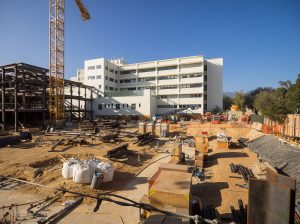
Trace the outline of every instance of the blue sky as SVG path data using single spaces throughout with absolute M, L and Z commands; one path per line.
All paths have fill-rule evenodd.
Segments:
M 129 63 L 160 59 L 197 55 L 203 55 L 208 58 L 217 57 L 224 57 L 224 91 L 248 90 L 261 86 L 269 86 L 276 87 L 279 80 L 295 80 L 300 71 L 300 0 L 135 0 L 84 0 L 91 15 L 91 20 L 87 22 L 82 21 L 74 0 L 66 0 L 65 47 L 65 77 L 68 78 L 76 73 L 76 69 L 83 66 L 83 60 L 101 57 L 111 58 L 122 57 Z M 6 64 L 20 61 L 48 68 L 48 25 L 49 9 L 48 0 L 0 0 L 0 64 Z

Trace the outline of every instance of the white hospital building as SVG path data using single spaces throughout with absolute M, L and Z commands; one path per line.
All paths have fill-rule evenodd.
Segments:
M 202 114 L 217 107 L 223 108 L 223 58 L 206 59 L 202 56 L 185 57 L 128 64 L 121 59 L 109 60 L 101 58 L 84 61 L 84 69 L 77 69 L 77 75 L 70 80 L 81 82 L 87 85 L 92 86 L 99 90 L 98 95 L 93 102 L 93 111 L 94 117 L 98 115 L 136 115 L 151 116 L 155 113 L 158 114 L 178 111 L 189 108 L 194 111 Z

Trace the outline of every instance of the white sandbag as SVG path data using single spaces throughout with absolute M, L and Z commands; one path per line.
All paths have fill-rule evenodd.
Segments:
M 71 158 L 69 159 L 65 162 L 64 162 L 62 170 L 62 176 L 65 178 L 69 179 L 73 178 L 73 170 L 74 166 L 78 164 L 79 160 L 75 158 Z
M 76 164 L 78 165 L 74 166 L 73 173 L 73 181 L 76 183 L 83 183 L 90 184 L 92 180 L 95 171 L 95 167 L 90 165 L 86 163 L 82 163 L 80 164 Z
M 89 159 L 85 161 L 84 162 L 90 165 L 95 167 L 96 169 L 97 165 L 101 162 L 100 160 L 96 158 L 91 158 L 93 159 Z
M 114 170 L 114 168 L 112 164 L 107 162 L 100 162 L 97 166 L 96 170 L 102 174 L 103 176 L 103 178 L 101 182 L 109 182 L 113 180 Z

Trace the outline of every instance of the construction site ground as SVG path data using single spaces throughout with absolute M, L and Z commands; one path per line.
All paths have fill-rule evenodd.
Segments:
M 132 144 L 132 139 L 124 137 L 120 141 L 129 142 L 129 149 L 136 153 L 130 155 L 127 161 L 113 161 L 115 169 L 114 179 L 111 183 L 103 184 L 101 190 L 92 190 L 89 185 L 78 184 L 63 178 L 61 174 L 62 164 L 59 155 L 67 158 L 76 156 L 81 159 L 85 159 L 89 157 L 95 157 L 101 160 L 109 160 L 105 156 L 106 152 L 118 143 L 103 143 L 99 141 L 89 144 L 70 148 L 65 150 L 66 146 L 60 146 L 56 148 L 56 152 L 49 152 L 51 145 L 46 143 L 41 147 L 37 147 L 34 142 L 27 142 L 0 149 L 0 174 L 20 178 L 54 187 L 64 186 L 68 189 L 79 192 L 95 195 L 100 192 L 113 192 L 139 202 L 143 195 L 148 193 L 148 179 L 157 171 L 160 164 L 169 162 L 170 158 L 169 149 L 171 143 L 166 139 L 161 139 L 159 145 L 159 153 L 156 149 L 157 144 L 154 140 L 150 145 L 138 146 Z M 253 139 L 263 134 L 246 127 L 239 126 L 202 124 L 195 122 L 190 122 L 183 125 L 171 125 L 170 131 L 178 134 L 183 132 L 189 135 L 195 135 L 206 131 L 210 137 L 208 158 L 204 166 L 205 181 L 201 181 L 193 176 L 192 194 L 200 198 L 203 206 L 212 204 L 220 217 L 229 217 L 231 205 L 237 207 L 238 199 L 242 199 L 246 205 L 248 190 L 240 187 L 235 184 L 245 184 L 242 176 L 231 172 L 229 163 L 241 164 L 248 168 L 258 163 L 255 153 L 246 148 L 217 149 L 215 135 L 222 130 L 236 142 L 241 137 Z M 95 200 L 86 200 L 70 214 L 60 221 L 60 223 L 97 223 L 101 221 L 105 223 L 138 223 L 138 208 L 118 206 L 112 203 L 104 202 L 98 212 L 94 213 Z M 0 189 L 0 206 L 28 202 L 44 198 L 54 193 L 50 189 L 23 184 L 9 189 Z M 64 198 L 52 207 L 53 211 L 61 209 L 64 201 L 74 199 L 66 193 Z M 191 148 L 185 143 L 183 149 L 188 155 Z M 37 171 L 42 172 L 39 177 L 34 178 Z M 59 137 L 52 136 L 48 140 Z M 132 133 L 138 129 L 131 129 Z M 141 153 L 140 159 L 137 153 Z

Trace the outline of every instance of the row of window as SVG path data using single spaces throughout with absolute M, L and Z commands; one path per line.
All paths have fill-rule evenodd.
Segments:
M 182 88 L 193 88 L 202 87 L 202 83 L 194 83 L 192 84 L 180 84 L 179 87 Z M 160 89 L 177 89 L 178 85 L 163 85 L 161 86 L 157 86 L 158 91 Z
M 118 89 L 110 86 L 105 86 L 105 90 L 116 91 L 118 91 Z M 99 86 L 101 86 L 100 84 Z
M 136 79 L 124 79 L 120 80 L 120 83 L 132 83 L 136 82 Z
M 156 68 L 144 68 L 146 69 L 131 70 L 121 71 L 120 73 L 121 75 L 128 74 L 132 74 L 136 73 L 137 70 L 139 73 L 152 72 L 156 71 Z M 202 63 L 195 63 L 191 64 L 186 64 L 180 65 L 180 68 L 186 68 L 197 67 L 202 66 Z M 158 71 L 171 70 L 176 69 L 179 67 L 176 65 L 172 65 L 174 66 L 170 66 L 158 67 L 157 69 Z M 101 65 L 97 65 L 95 66 L 88 66 L 88 68 L 86 69 L 90 70 L 101 69 Z M 105 66 L 105 70 L 112 72 L 110 73 L 118 74 L 118 71 L 111 68 L 108 68 L 108 66 Z
M 120 71 L 120 75 L 131 74 L 135 74 L 137 72 L 139 73 L 152 72 L 156 71 L 156 68 L 147 68 L 143 69 L 133 70 L 128 70 Z M 181 68 L 187 68 L 198 67 L 202 66 L 202 63 L 193 63 L 189 64 L 185 64 L 178 66 Z M 178 68 L 177 64 L 172 66 L 170 66 L 158 67 L 157 70 L 158 71 L 173 70 Z
M 177 108 L 177 105 L 173 104 L 175 105 L 166 104 L 164 105 L 157 105 L 157 108 Z
M 101 110 L 104 108 L 110 108 L 118 110 L 120 110 L 121 107 L 125 108 L 129 108 L 129 104 L 98 104 L 98 109 Z M 133 110 L 137 109 L 136 108 L 136 104 L 131 104 L 130 108 Z M 138 106 L 141 107 L 141 103 L 139 103 Z
M 177 97 L 182 98 L 197 98 L 202 97 L 202 94 L 198 93 L 200 94 L 179 94 L 179 97 L 177 94 L 169 95 L 157 95 L 157 97 L 155 98 L 160 99 L 170 99 L 179 98 Z
M 196 73 L 192 74 L 187 74 L 181 75 L 181 78 L 187 78 L 200 77 L 202 76 L 201 73 Z M 171 75 L 167 76 L 162 76 L 158 77 L 158 80 L 162 80 L 177 79 L 177 76 L 175 75 Z M 148 77 L 144 78 L 138 78 L 138 82 L 155 81 L 156 79 L 156 77 Z M 136 79 L 124 79 L 120 80 L 120 83 L 131 83 L 136 82 Z M 89 77 L 88 75 L 88 80 L 90 80 L 101 79 L 101 75 L 94 76 L 90 75 Z M 110 81 L 113 82 L 118 83 L 118 80 L 107 76 L 106 75 L 105 79 Z
M 86 69 L 90 70 L 101 69 L 101 65 L 97 65 L 95 66 L 88 66 L 88 68 Z
M 98 76 L 88 76 L 88 80 L 90 80 L 101 79 L 101 75 L 96 75 Z
M 185 78 L 190 78 L 201 77 L 202 75 L 202 73 L 194 73 L 190 74 L 184 74 L 180 75 L 180 78 L 184 79 Z M 158 80 L 163 80 L 176 79 L 179 77 L 176 75 L 170 75 L 166 76 L 161 76 L 157 77 Z M 143 78 L 138 78 L 138 82 L 154 81 L 156 80 L 156 77 L 147 77 Z M 123 83 L 136 82 L 135 79 L 124 79 L 122 80 L 124 81 L 120 80 L 120 83 Z
M 186 88 L 195 88 L 202 87 L 202 83 L 195 83 L 191 84 L 180 84 L 179 86 L 181 89 Z M 165 85 L 157 86 L 158 91 L 159 90 L 168 89 L 177 89 L 178 87 L 177 83 L 176 85 Z M 138 90 L 143 90 L 148 89 L 155 90 L 156 88 L 156 86 L 146 86 L 142 87 L 138 87 Z M 136 87 L 131 87 L 129 88 L 120 88 L 120 92 L 121 91 L 136 90 Z
M 181 104 L 180 103 L 179 108 L 184 108 L 182 109 L 186 108 L 189 108 L 194 109 L 201 108 L 201 104 Z

